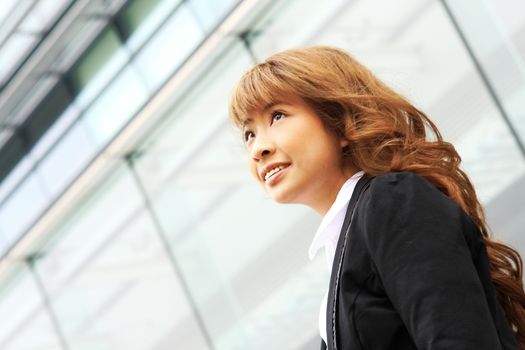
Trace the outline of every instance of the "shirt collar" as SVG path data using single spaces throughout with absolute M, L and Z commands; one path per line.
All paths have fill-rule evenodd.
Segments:
M 314 258 L 319 249 L 329 244 L 336 245 L 342 227 L 349 201 L 356 185 L 360 178 L 364 175 L 364 171 L 359 171 L 346 181 L 341 188 L 333 204 L 323 218 L 320 225 L 317 230 L 308 252 L 310 260 Z

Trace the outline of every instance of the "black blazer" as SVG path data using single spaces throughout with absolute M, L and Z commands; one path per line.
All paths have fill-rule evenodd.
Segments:
M 485 244 L 477 227 L 461 208 L 424 178 L 412 173 L 388 173 L 374 178 L 364 177 L 357 184 L 349 204 L 336 250 L 330 282 L 327 307 L 327 344 L 321 341 L 321 349 L 341 350 L 470 349 L 481 350 L 520 349 L 498 302 L 490 276 Z

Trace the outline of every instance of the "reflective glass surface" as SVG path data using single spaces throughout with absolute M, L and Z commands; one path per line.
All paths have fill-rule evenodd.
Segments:
M 42 350 L 46 349 L 57 350 L 61 349 L 59 337 L 54 327 L 47 309 L 43 301 L 43 296 L 34 276 L 27 263 L 23 261 L 13 263 L 8 274 L 9 278 L 2 278 L 1 281 L 3 287 L 0 296 L 0 319 L 4 325 L 0 330 L 0 348 L 9 350 L 28 349 Z
M 204 33 L 198 24 L 195 18 L 188 9 L 186 5 L 180 5 L 172 17 L 163 25 L 152 39 L 145 46 L 135 58 L 134 62 L 139 70 L 145 82 L 154 90 L 169 77 L 174 71 L 190 54 L 197 46 L 203 38 Z
M 50 201 L 50 195 L 46 189 L 42 184 L 37 173 L 31 173 L 24 177 L 23 181 L 19 184 L 17 190 L 4 200 L 0 209 L 0 226 L 5 235 L 4 239 L 9 242 L 12 243 L 19 239 L 20 235 L 25 232 L 38 217 Z
M 54 239 L 44 247 L 45 255 L 37 261 L 36 270 L 42 279 L 67 342 L 72 349 L 168 349 L 173 339 L 187 339 L 195 349 L 203 348 L 200 332 L 197 327 L 176 269 L 172 265 L 160 240 L 155 225 L 132 176 L 123 164 L 83 204 L 82 208 L 69 218 L 54 234 Z

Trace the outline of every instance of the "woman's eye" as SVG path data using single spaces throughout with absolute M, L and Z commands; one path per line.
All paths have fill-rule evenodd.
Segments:
M 276 112 L 272 113 L 272 122 L 277 121 L 283 118 L 284 116 L 285 115 L 281 112 Z
M 255 136 L 253 132 L 248 130 L 244 132 L 244 141 L 247 142 L 252 138 Z

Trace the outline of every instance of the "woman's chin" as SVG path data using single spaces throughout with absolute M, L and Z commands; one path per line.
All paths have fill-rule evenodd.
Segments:
M 292 203 L 290 200 L 289 195 L 283 191 L 281 191 L 278 189 L 271 189 L 266 191 L 270 198 L 277 203 L 282 204 L 288 204 Z
M 299 200 L 298 196 L 293 193 L 289 191 L 285 191 L 284 189 L 272 189 L 271 191 L 267 191 L 267 193 L 272 200 L 277 203 L 282 204 L 304 204 Z

